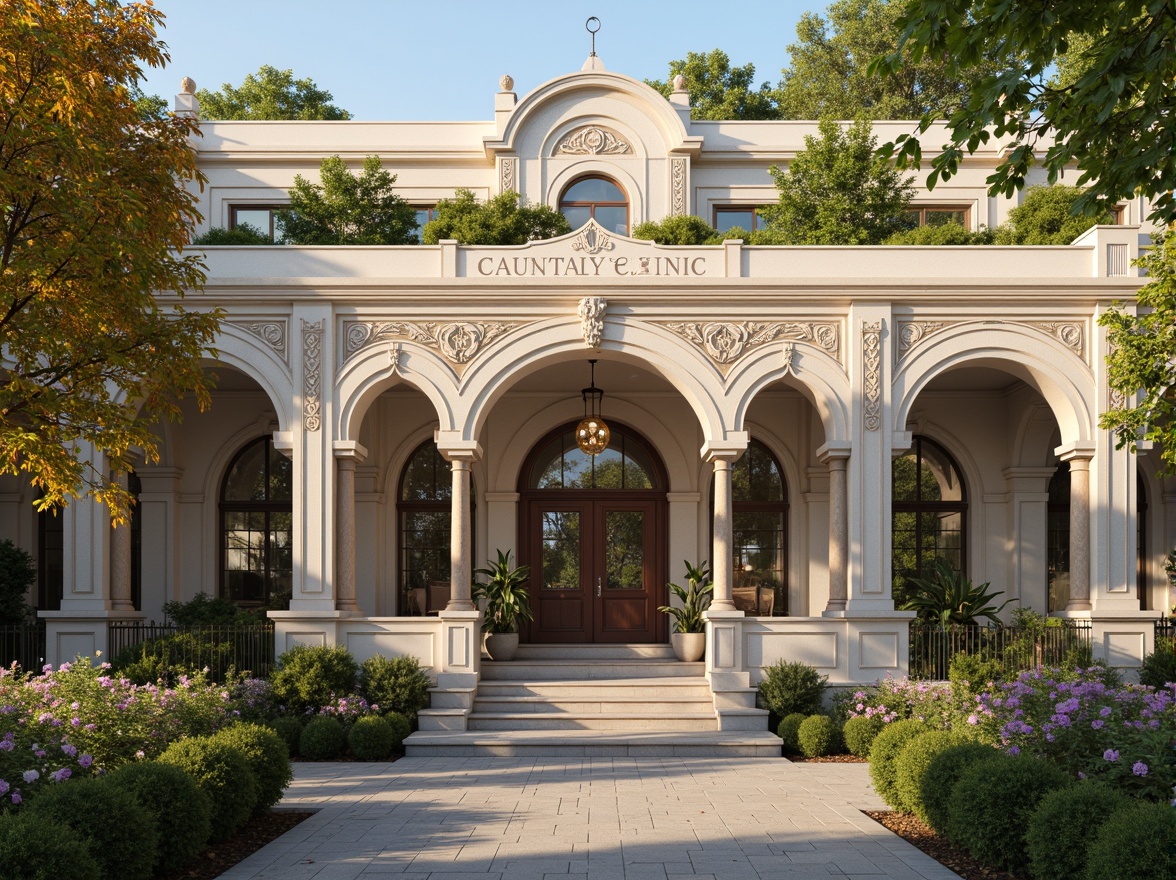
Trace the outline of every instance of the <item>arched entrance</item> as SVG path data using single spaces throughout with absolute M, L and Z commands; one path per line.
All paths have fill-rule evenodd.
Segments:
M 614 423 L 609 448 L 595 457 L 586 455 L 576 445 L 573 423 L 549 434 L 534 447 L 523 469 L 520 484 L 520 552 L 522 562 L 530 566 L 530 589 L 534 619 L 524 636 L 534 643 L 645 643 L 666 641 L 666 624 L 656 608 L 664 602 L 666 530 L 666 483 L 664 467 L 649 445 L 632 430 Z

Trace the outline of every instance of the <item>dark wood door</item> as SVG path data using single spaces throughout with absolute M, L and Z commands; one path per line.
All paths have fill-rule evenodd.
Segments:
M 608 496 L 562 493 L 545 493 L 525 501 L 525 556 L 531 571 L 529 586 L 535 618 L 527 634 L 532 642 L 559 643 L 634 643 L 663 641 L 665 626 L 656 607 L 664 602 L 663 506 L 657 499 L 624 497 L 624 493 Z

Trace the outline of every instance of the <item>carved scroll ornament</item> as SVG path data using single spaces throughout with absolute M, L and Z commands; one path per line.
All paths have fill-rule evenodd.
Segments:
M 573 131 L 560 142 L 556 149 L 557 153 L 584 155 L 617 154 L 628 154 L 633 152 L 632 147 L 613 132 L 600 126 L 585 126 Z
M 810 343 L 835 356 L 839 346 L 837 325 L 831 323 L 767 322 L 714 322 L 706 323 L 684 322 L 668 322 L 664 326 L 701 347 L 710 359 L 720 366 L 730 364 L 750 350 L 777 339 L 784 339 Z
M 607 306 L 607 300 L 602 297 L 584 297 L 579 301 L 578 310 L 585 346 L 594 349 L 599 348 L 601 343 L 604 321 L 604 316 Z
M 462 365 L 468 363 L 487 343 L 515 327 L 514 323 L 430 322 L 356 322 L 346 326 L 344 360 L 348 359 L 367 346 L 379 341 L 399 339 L 408 339 L 437 350 L 448 360 L 455 364 Z

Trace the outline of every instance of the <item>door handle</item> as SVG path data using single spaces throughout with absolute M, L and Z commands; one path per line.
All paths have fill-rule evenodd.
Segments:
M 602 593 L 602 589 L 601 578 L 597 577 L 596 594 L 597 597 L 601 597 Z

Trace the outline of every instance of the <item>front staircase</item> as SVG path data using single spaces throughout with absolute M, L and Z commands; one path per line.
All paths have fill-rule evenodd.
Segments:
M 478 688 L 464 691 L 433 689 L 431 707 L 419 713 L 420 730 L 405 740 L 407 756 L 424 756 L 780 756 L 781 740 L 767 730 L 767 712 L 754 707 L 755 688 L 714 691 L 704 674 L 704 664 L 677 662 L 669 645 L 522 645 L 514 660 L 507 662 L 483 661 Z

